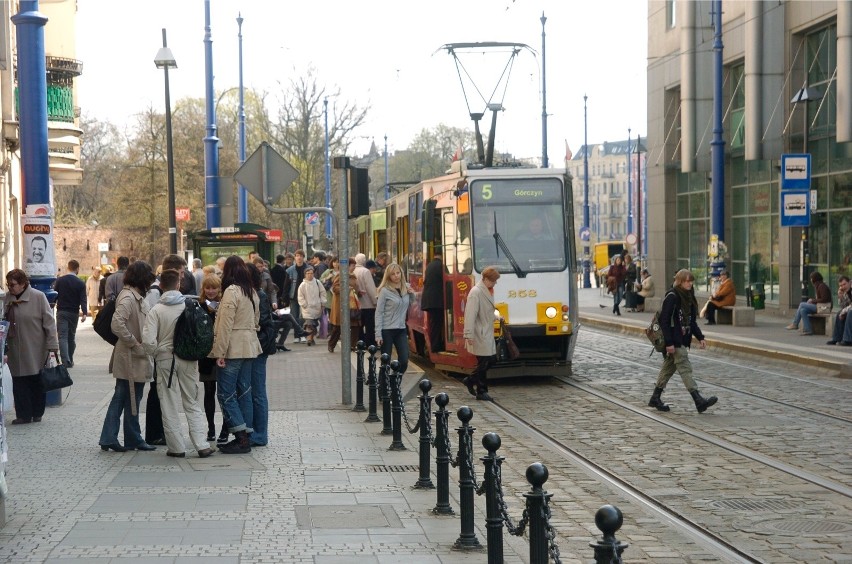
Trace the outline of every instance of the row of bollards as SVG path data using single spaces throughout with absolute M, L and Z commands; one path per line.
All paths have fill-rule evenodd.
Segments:
M 451 457 L 448 404 L 449 396 L 443 392 L 436 395 L 435 430 L 433 438 L 431 423 L 431 382 L 426 379 L 420 381 L 419 414 L 416 426 L 409 425 L 401 390 L 402 375 L 398 370 L 400 365 L 386 354 L 380 355 L 378 373 L 376 367 L 376 346 L 366 347 L 360 340 L 357 344 L 356 400 L 355 411 L 363 411 L 363 388 L 365 381 L 369 389 L 369 413 L 366 422 L 383 422 L 382 434 L 393 435 L 389 450 L 406 450 L 402 438 L 402 419 L 411 434 L 419 432 L 419 476 L 414 488 L 436 488 L 437 500 L 432 512 L 438 515 L 454 515 L 449 493 L 449 469 L 451 465 L 459 469 L 459 496 L 460 534 L 453 547 L 460 550 L 481 550 L 482 546 L 475 532 L 475 495 L 484 495 L 486 502 L 486 525 L 488 564 L 503 564 L 503 526 L 512 535 L 521 536 L 528 530 L 530 548 L 529 559 L 531 564 L 561 563 L 555 530 L 550 523 L 551 513 L 549 503 L 552 496 L 542 488 L 549 475 L 546 467 L 537 461 L 526 469 L 526 478 L 532 489 L 524 494 L 525 506 L 521 519 L 515 524 L 508 514 L 507 505 L 503 497 L 501 467 L 504 457 L 497 455 L 502 440 L 494 432 L 483 435 L 482 444 L 488 454 L 480 459 L 484 466 L 483 483 L 478 485 L 474 466 L 473 439 L 475 428 L 470 425 L 474 411 L 466 405 L 457 409 L 457 416 L 461 424 L 458 428 L 458 448 L 455 458 Z M 615 534 L 623 525 L 623 514 L 613 505 L 604 505 L 595 514 L 595 524 L 603 534 L 602 540 L 588 543 L 594 550 L 595 564 L 622 564 L 621 555 L 628 545 L 617 540 Z M 432 445 L 436 451 L 436 485 L 432 484 L 430 462 Z M 383 402 L 383 416 L 380 420 L 376 412 L 378 400 Z M 364 372 L 365 351 L 369 353 L 368 372 Z

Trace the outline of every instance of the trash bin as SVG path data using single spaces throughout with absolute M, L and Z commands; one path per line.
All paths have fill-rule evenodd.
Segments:
M 61 389 L 53 390 L 46 393 L 46 407 L 54 407 L 62 405 L 63 397 L 62 399 Z
M 761 310 L 765 309 L 765 291 L 764 284 L 758 283 L 753 285 L 752 290 L 752 307 L 756 310 Z

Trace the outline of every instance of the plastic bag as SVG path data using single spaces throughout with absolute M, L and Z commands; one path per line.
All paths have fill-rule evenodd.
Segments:
M 7 364 L 2 364 L 2 408 L 4 412 L 10 412 L 13 407 L 13 389 L 12 391 L 13 382 L 11 374 Z

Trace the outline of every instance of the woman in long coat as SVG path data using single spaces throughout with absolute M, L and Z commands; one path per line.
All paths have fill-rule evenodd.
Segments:
M 341 286 L 340 274 L 339 273 L 333 278 L 332 287 L 332 299 L 329 320 L 331 327 L 328 343 L 328 350 L 333 353 L 338 341 L 340 340 L 342 328 L 342 303 L 340 298 Z M 360 314 L 359 303 L 356 292 L 355 287 L 357 280 L 350 267 L 349 285 L 350 299 L 349 303 L 350 307 L 350 349 L 354 350 L 359 339 L 360 327 Z M 354 265 L 354 259 L 350 259 L 350 265 Z
M 51 308 L 44 293 L 30 286 L 28 277 L 23 270 L 13 269 L 6 274 L 7 292 L 4 299 L 5 319 L 11 323 L 7 339 L 8 364 L 13 380 L 13 392 L 16 416 L 11 424 L 23 424 L 41 421 L 45 410 L 46 399 L 39 382 L 39 373 L 50 353 L 58 352 L 58 340 L 55 321 Z
M 116 298 L 116 310 L 111 322 L 111 330 L 119 339 L 113 350 L 108 369 L 115 379 L 115 390 L 106 414 L 99 443 L 103 451 L 113 450 L 117 452 L 136 449 L 147 451 L 156 449 L 144 441 L 139 422 L 138 411 L 146 382 L 153 380 L 153 363 L 142 347 L 142 333 L 149 307 L 144 298 L 155 279 L 151 266 L 143 261 L 136 261 L 128 267 L 124 275 L 123 287 Z M 118 441 L 118 430 L 123 413 L 124 447 Z
M 466 350 L 477 357 L 477 365 L 471 375 L 463 380 L 469 392 L 480 400 L 492 401 L 491 397 L 487 392 L 487 370 L 493 362 L 496 352 L 496 348 L 494 336 L 495 306 L 493 295 L 493 289 L 500 275 L 495 267 L 487 267 L 482 272 L 482 278 L 468 294 L 465 309 L 463 336 Z

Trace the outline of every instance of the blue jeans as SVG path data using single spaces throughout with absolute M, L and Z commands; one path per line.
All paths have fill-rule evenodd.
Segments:
M 268 355 L 262 354 L 252 361 L 251 382 L 251 393 L 253 409 L 253 430 L 250 439 L 252 445 L 265 446 L 268 441 L 268 400 L 266 386 L 266 370 Z
M 383 343 L 382 342 L 381 353 L 391 355 L 392 350 L 395 346 L 397 353 L 397 359 L 399 363 L 399 373 L 404 373 L 407 368 L 409 356 L 409 346 L 408 342 L 407 329 L 383 329 L 381 334 Z
M 836 342 L 852 342 L 852 320 L 851 322 L 852 316 L 848 315 L 841 319 L 839 312 L 835 317 L 832 340 Z
M 623 298 L 624 294 L 624 288 L 622 284 L 618 284 L 614 293 L 613 294 L 613 313 L 620 312 L 619 305 Z
M 60 353 L 63 364 L 69 365 L 73 365 L 73 358 L 76 347 L 76 334 L 79 318 L 78 312 L 66 309 L 62 309 L 56 311 L 56 320 L 58 337 Z
M 141 433 L 138 414 L 142 396 L 144 391 L 144 382 L 134 382 L 136 410 L 137 415 L 132 415 L 129 381 L 124 379 L 115 379 L 115 390 L 106 414 L 99 443 L 101 445 L 109 445 L 118 443 L 118 436 L 120 421 L 123 413 L 124 446 L 130 450 L 146 442 Z
M 225 367 L 218 370 L 217 377 L 217 395 L 223 414 L 223 418 L 227 423 L 229 432 L 234 433 L 242 431 L 252 432 L 253 414 L 252 396 L 251 391 L 252 367 L 255 359 L 249 358 L 241 359 L 225 359 Z
M 812 328 L 809 317 L 809 314 L 816 313 L 817 309 L 816 304 L 806 302 L 802 302 L 798 308 L 792 324 L 798 326 L 801 320 L 802 326 L 802 331 L 807 333 L 812 332 Z

